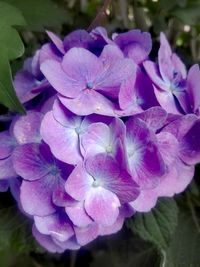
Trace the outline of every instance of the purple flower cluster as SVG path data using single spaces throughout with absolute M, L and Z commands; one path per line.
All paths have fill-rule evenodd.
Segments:
M 150 61 L 149 57 L 152 47 L 151 34 L 137 30 L 132 30 L 126 33 L 116 34 L 109 38 L 105 29 L 98 27 L 89 33 L 83 30 L 74 31 L 61 40 L 51 32 L 47 32 L 51 42 L 44 45 L 35 53 L 34 57 L 26 60 L 23 69 L 18 72 L 14 81 L 17 94 L 27 110 L 27 116 L 14 116 L 8 130 L 0 133 L 0 190 L 4 191 L 9 187 L 21 211 L 33 221 L 33 234 L 37 241 L 50 252 L 62 252 L 67 249 L 78 249 L 100 236 L 115 233 L 122 228 L 125 218 L 132 216 L 136 212 L 147 212 L 156 205 L 158 197 L 170 197 L 183 191 L 193 178 L 195 164 L 200 162 L 200 86 L 200 71 L 197 65 L 192 66 L 187 74 L 185 66 L 178 56 L 172 52 L 164 33 L 160 37 L 160 48 L 158 52 L 158 63 Z

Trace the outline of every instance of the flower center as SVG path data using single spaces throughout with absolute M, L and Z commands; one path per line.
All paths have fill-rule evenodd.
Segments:
M 97 187 L 101 186 L 101 182 L 98 180 L 94 180 L 92 185 L 93 187 Z
M 75 132 L 79 135 L 81 132 L 81 128 L 80 127 L 76 127 L 75 130 Z
M 110 145 L 106 147 L 106 152 L 108 153 L 112 153 L 112 146 Z
M 86 86 L 88 90 L 89 89 L 93 89 L 94 84 L 92 83 L 94 82 L 87 82 Z
M 58 166 L 52 165 L 51 165 L 50 169 L 50 173 L 55 176 L 59 173 L 59 171 L 57 167 Z

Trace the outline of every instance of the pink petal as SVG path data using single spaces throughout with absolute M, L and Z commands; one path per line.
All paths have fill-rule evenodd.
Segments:
M 86 211 L 94 220 L 96 222 L 99 224 L 107 226 L 112 225 L 116 221 L 119 214 L 119 210 L 120 204 L 119 200 L 115 194 L 101 187 L 97 187 L 99 188 L 94 188 L 89 191 L 86 198 L 85 203 L 85 207 Z
M 75 199 L 79 201 L 83 201 L 85 198 L 88 192 L 89 191 L 94 180 L 93 179 L 85 170 L 83 163 L 79 163 L 75 168 L 71 174 L 68 178 L 65 185 L 65 189 L 68 194 Z
M 54 119 L 52 112 L 48 112 L 45 116 L 42 122 L 41 127 L 41 135 L 44 141 L 49 145 L 52 152 L 56 158 L 66 163 L 71 164 L 76 164 L 82 160 L 82 158 L 79 151 L 79 138 L 76 129 L 71 128 L 63 126 Z

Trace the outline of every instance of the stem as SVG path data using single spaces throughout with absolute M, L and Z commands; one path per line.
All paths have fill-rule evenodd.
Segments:
M 76 263 L 77 251 L 71 251 L 70 256 L 70 267 L 75 267 Z
M 166 265 L 166 261 L 167 263 L 166 258 L 166 252 L 163 250 L 161 250 L 161 253 L 163 257 L 162 256 L 162 260 L 161 267 L 165 267 Z
M 147 31 L 149 27 L 148 26 L 146 20 L 146 16 L 147 16 L 143 9 L 140 7 L 138 7 L 138 0 L 133 0 L 133 6 L 132 4 L 133 9 L 133 13 L 135 22 L 135 26 L 138 28 L 139 28 L 144 31 Z
M 104 2 L 103 6 L 97 14 L 96 16 L 92 22 L 89 26 L 87 30 L 89 32 L 93 29 L 102 24 L 102 21 L 107 17 L 106 10 L 109 6 L 110 5 L 112 0 L 104 0 Z
M 197 229 L 198 233 L 200 233 L 200 225 L 197 217 L 196 214 L 195 208 L 193 206 L 190 196 L 188 192 L 186 192 L 187 201 L 192 217 L 192 218 Z

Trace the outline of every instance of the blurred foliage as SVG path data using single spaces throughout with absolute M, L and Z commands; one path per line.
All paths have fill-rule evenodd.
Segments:
M 177 197 L 176 201 L 164 199 L 148 214 L 136 214 L 135 219 L 131 219 L 121 232 L 116 235 L 100 238 L 77 252 L 66 252 L 61 255 L 50 255 L 37 246 L 31 235 L 31 221 L 18 211 L 9 193 L 0 194 L 0 267 L 68 267 L 88 266 L 95 267 L 103 266 L 108 267 L 196 267 L 200 266 L 200 208 L 199 179 L 200 167 L 197 165 L 194 181 L 185 193 Z M 18 101 L 13 89 L 12 78 L 23 63 L 24 59 L 33 54 L 48 38 L 45 33 L 45 29 L 52 30 L 62 37 L 71 31 L 80 28 L 88 29 L 94 19 L 103 5 L 103 0 L 0 0 L 0 102 L 13 112 L 23 112 L 23 108 Z M 195 62 L 200 63 L 200 0 L 112 0 L 110 5 L 106 9 L 107 16 L 102 19 L 95 20 L 95 26 L 101 25 L 106 27 L 110 34 L 116 31 L 121 32 L 134 28 L 138 28 L 150 32 L 153 38 L 154 46 L 151 57 L 156 58 L 159 45 L 159 32 L 165 32 L 172 46 L 188 66 Z M 6 113 L 5 108 L 1 107 L 1 114 Z M 0 125 L 2 130 L 6 123 Z M 6 119 L 6 115 L 0 118 Z
M 169 198 L 163 198 L 158 201 L 156 207 L 151 211 L 147 213 L 139 213 L 137 214 L 127 221 L 127 225 L 133 232 L 138 234 L 141 238 L 150 242 L 154 244 L 160 250 L 166 250 L 170 244 L 171 238 L 177 225 L 178 215 L 178 209 L 176 203 L 173 199 Z

